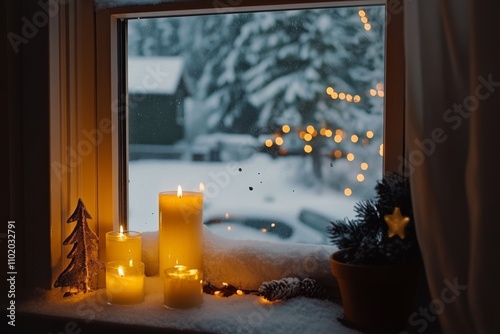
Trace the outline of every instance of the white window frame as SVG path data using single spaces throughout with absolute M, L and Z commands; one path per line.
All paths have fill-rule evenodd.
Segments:
M 125 213 L 119 211 L 126 203 L 126 193 L 120 191 L 121 181 L 128 159 L 125 152 L 120 152 L 119 142 L 122 135 L 118 130 L 120 109 L 117 103 L 120 89 L 117 77 L 120 70 L 119 57 L 119 21 L 126 18 L 151 17 L 185 14 L 217 13 L 223 11 L 233 11 L 369 5 L 386 4 L 385 96 L 384 103 L 384 172 L 400 170 L 400 157 L 404 155 L 404 79 L 403 3 L 398 0 L 353 0 L 349 1 L 319 0 L 312 2 L 292 0 L 265 1 L 261 0 L 204 1 L 194 0 L 171 2 L 154 5 L 137 5 L 95 9 L 92 0 L 83 0 L 60 3 L 60 15 L 53 18 L 49 26 L 51 67 L 50 71 L 51 93 L 50 99 L 51 109 L 51 163 L 59 163 L 69 169 L 63 175 L 55 168 L 51 168 L 51 265 L 51 286 L 59 274 L 67 265 L 66 255 L 68 250 L 62 245 L 62 241 L 71 231 L 73 226 L 67 226 L 66 221 L 77 203 L 78 198 L 82 198 L 93 217 L 90 221 L 99 237 L 100 260 L 104 260 L 105 250 L 105 232 L 117 229 L 120 223 L 126 224 Z M 235 7 L 214 8 L 214 4 L 226 3 L 240 3 Z M 88 152 L 83 150 L 89 142 L 93 148 Z M 35 285 L 46 287 L 47 283 L 35 281 Z M 103 278 L 99 277 L 99 285 L 103 287 Z M 79 154 L 75 163 L 74 152 Z

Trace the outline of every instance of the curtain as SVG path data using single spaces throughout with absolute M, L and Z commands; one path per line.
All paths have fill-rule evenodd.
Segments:
M 500 169 L 495 156 L 500 150 L 500 2 L 492 0 L 405 0 L 406 104 L 406 163 L 403 169 L 410 175 L 416 226 L 432 302 L 409 321 L 419 333 L 433 321 L 439 321 L 442 332 L 447 334 L 476 333 L 500 333 L 500 266 Z

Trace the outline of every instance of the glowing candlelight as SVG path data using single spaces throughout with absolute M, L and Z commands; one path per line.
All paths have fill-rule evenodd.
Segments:
M 124 277 L 124 273 L 123 268 L 124 267 L 120 266 L 118 268 L 118 273 L 120 277 Z
M 111 261 L 106 264 L 106 293 L 108 304 L 118 304 L 122 305 L 135 304 L 142 302 L 144 299 L 144 263 L 140 262 L 135 262 L 132 260 L 127 261 Z
M 122 225 L 120 225 L 120 232 L 112 231 L 106 233 L 106 262 L 122 260 L 125 261 L 132 259 L 139 263 L 142 259 L 141 252 L 142 254 L 142 235 L 140 232 L 132 231 L 124 231 Z
M 177 309 L 195 307 L 201 305 L 203 300 L 202 273 L 197 269 L 189 269 L 185 266 L 181 265 L 177 265 L 164 271 L 165 276 L 164 279 L 164 305 L 170 308 Z
M 177 191 L 163 192 L 159 194 L 159 264 L 160 273 L 164 273 L 167 268 L 171 268 L 179 264 L 185 265 L 189 268 L 201 270 L 202 266 L 202 226 L 203 194 L 200 192 L 183 192 L 179 185 Z

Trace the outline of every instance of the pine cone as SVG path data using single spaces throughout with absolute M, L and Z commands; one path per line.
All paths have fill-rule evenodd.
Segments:
M 326 288 L 320 285 L 313 279 L 305 278 L 305 279 L 301 281 L 301 285 L 302 295 L 307 297 L 314 298 L 326 299 L 327 297 L 327 293 Z
M 302 281 L 296 277 L 289 277 L 278 280 L 274 280 L 262 283 L 259 289 L 259 293 L 266 299 L 270 301 L 274 301 L 282 299 L 289 299 L 298 296 L 302 296 L 314 298 L 326 298 L 326 289 L 318 284 L 315 280 L 307 278 Z
M 300 284 L 300 280 L 295 277 L 290 277 L 279 280 L 274 280 L 267 282 L 262 283 L 259 289 L 259 293 L 265 298 L 270 301 L 273 301 L 281 299 L 288 299 L 293 297 L 299 294 L 301 290 Z

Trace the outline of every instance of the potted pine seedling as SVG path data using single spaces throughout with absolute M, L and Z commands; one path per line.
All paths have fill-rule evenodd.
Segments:
M 376 199 L 360 201 L 354 207 L 355 219 L 346 218 L 332 221 L 327 230 L 330 242 L 339 249 L 330 256 L 331 272 L 338 282 L 344 313 L 339 320 L 349 327 L 371 333 L 399 333 L 406 325 L 413 308 L 418 279 L 420 254 L 415 232 L 409 178 L 397 173 L 389 173 L 376 183 Z

